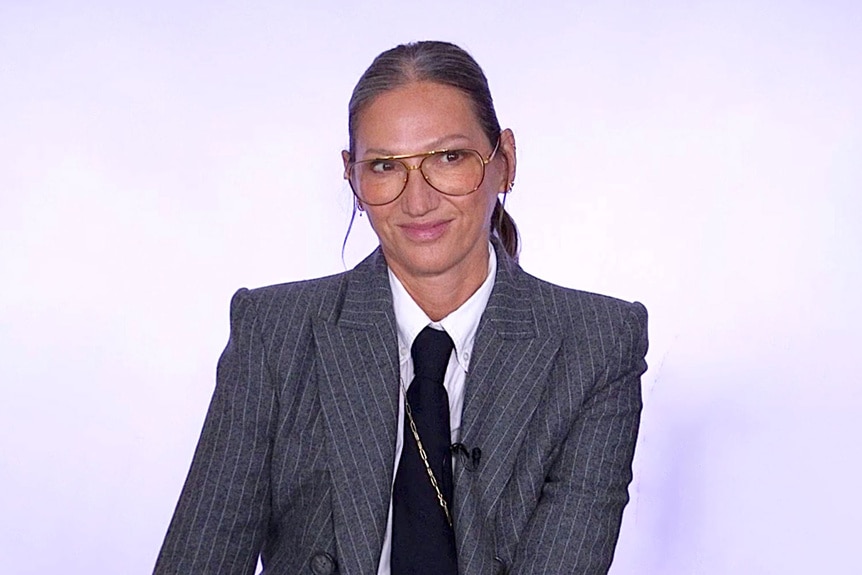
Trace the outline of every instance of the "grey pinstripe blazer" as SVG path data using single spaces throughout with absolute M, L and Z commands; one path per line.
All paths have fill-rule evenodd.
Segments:
M 351 575 L 376 574 L 386 523 L 394 461 L 399 381 L 395 320 L 384 258 L 379 249 L 350 272 L 325 278 L 237 292 L 231 304 L 231 337 L 218 366 L 217 384 L 194 459 L 155 568 L 155 574 L 251 574 L 261 552 L 266 575 L 332 572 Z M 467 383 L 462 425 L 462 443 L 483 450 L 478 466 L 455 464 L 454 518 L 461 575 L 505 572 L 542 574 L 605 573 L 611 562 L 627 493 L 641 406 L 639 379 L 646 368 L 646 309 L 641 305 L 554 286 L 526 274 L 497 246 L 497 280 L 478 329 Z

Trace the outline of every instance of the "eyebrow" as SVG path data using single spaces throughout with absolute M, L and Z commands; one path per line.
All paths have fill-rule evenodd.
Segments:
M 462 134 L 450 134 L 442 137 L 430 142 L 428 147 L 425 151 L 414 152 L 418 155 L 429 151 L 433 151 L 447 149 L 447 144 L 450 145 L 454 142 L 461 141 L 469 142 L 470 138 Z M 407 152 L 397 152 L 382 148 L 370 148 L 364 151 L 366 155 L 372 155 L 375 157 L 382 157 L 402 155 L 407 154 Z

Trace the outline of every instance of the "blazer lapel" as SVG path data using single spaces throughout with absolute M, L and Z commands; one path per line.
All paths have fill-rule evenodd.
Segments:
M 314 332 L 319 354 L 317 359 L 320 382 L 320 400 L 328 433 L 327 452 L 331 460 L 330 470 L 334 489 L 333 514 L 340 572 L 362 574 L 376 572 L 388 513 L 396 434 L 399 379 L 394 311 L 384 258 L 378 249 L 346 276 L 346 285 L 340 294 L 341 304 L 315 321 Z
M 487 531 L 486 518 L 480 511 L 491 512 L 510 476 L 527 426 L 541 398 L 547 373 L 561 343 L 559 336 L 551 333 L 540 320 L 533 308 L 535 284 L 495 243 L 498 259 L 497 275 L 494 288 L 478 328 L 470 371 L 467 378 L 461 440 L 469 448 L 479 447 L 482 453 L 477 470 L 470 470 L 467 465 L 457 465 L 455 478 L 456 536 L 461 545 L 462 565 L 471 565 L 474 560 L 469 544 L 477 545 L 475 533 Z

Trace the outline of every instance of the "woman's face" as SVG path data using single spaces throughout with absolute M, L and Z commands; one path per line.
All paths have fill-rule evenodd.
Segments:
M 490 219 L 498 193 L 504 191 L 514 175 L 515 162 L 513 134 L 508 129 L 501 134 L 500 148 L 485 169 L 485 177 L 477 191 L 464 196 L 448 196 L 437 191 L 426 182 L 419 170 L 410 170 L 406 188 L 394 202 L 380 206 L 360 205 L 368 214 L 371 225 L 378 237 L 389 267 L 404 282 L 440 278 L 456 284 L 482 282 L 486 273 Z M 387 156 L 422 153 L 434 150 L 467 148 L 477 150 L 485 159 L 491 154 L 496 142 L 489 142 L 476 117 L 468 97 L 455 88 L 431 82 L 415 82 L 381 94 L 360 113 L 354 140 L 354 158 L 358 161 Z M 417 166 L 421 157 L 404 160 L 412 167 Z M 344 152 L 345 169 L 350 156 Z

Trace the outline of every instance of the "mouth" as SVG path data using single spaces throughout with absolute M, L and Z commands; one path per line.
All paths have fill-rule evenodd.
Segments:
M 423 243 L 435 241 L 445 233 L 451 221 L 441 220 L 431 222 L 402 224 L 398 226 L 408 238 L 416 242 Z

